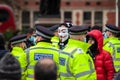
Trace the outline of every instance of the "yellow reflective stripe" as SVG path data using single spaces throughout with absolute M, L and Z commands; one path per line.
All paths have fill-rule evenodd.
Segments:
M 34 75 L 30 74 L 28 74 L 28 78 L 34 78 Z
M 93 68 L 93 70 L 81 72 L 75 75 L 76 79 L 77 78 L 90 74 L 94 72 L 95 70 Z

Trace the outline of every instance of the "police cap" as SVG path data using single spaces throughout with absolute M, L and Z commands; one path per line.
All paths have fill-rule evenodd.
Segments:
M 107 30 L 114 33 L 119 33 L 120 31 L 118 27 L 114 25 L 110 24 L 106 24 L 106 28 L 105 26 L 106 30 Z
M 22 34 L 15 36 L 10 39 L 11 44 L 15 44 L 26 41 L 27 35 L 25 34 Z
M 44 38 L 49 39 L 51 39 L 52 36 L 53 38 L 54 34 L 54 33 L 48 29 L 44 27 L 39 25 L 40 26 L 36 26 L 36 35 L 41 36 Z
M 67 22 L 68 23 L 61 23 L 60 26 L 62 26 L 62 25 L 68 28 L 70 28 L 74 26 L 72 24 Z
M 58 29 L 60 25 L 58 24 L 52 26 L 48 29 L 54 32 L 54 31 L 58 31 L 56 30 Z
M 88 32 L 89 28 L 87 26 L 83 25 L 81 26 L 74 26 L 69 29 L 70 33 L 70 34 L 75 35 L 86 34 Z

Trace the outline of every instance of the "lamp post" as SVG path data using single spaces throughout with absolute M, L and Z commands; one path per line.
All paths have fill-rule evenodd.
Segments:
M 118 4 L 118 0 L 116 0 L 116 26 L 118 26 L 118 22 L 119 20 L 118 21 L 119 17 L 119 11 Z

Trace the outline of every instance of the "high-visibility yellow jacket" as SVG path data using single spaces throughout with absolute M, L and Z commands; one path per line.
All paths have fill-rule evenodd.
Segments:
M 103 48 L 110 53 L 113 59 L 113 61 L 116 72 L 118 72 L 119 69 L 120 71 L 120 40 L 116 37 L 112 37 L 108 39 L 110 40 L 105 44 Z
M 78 40 L 69 39 L 68 43 L 65 47 L 64 49 L 59 51 L 60 55 L 59 53 L 60 57 L 59 55 L 59 65 L 60 79 L 63 80 L 96 80 L 96 74 L 94 66 L 93 61 L 89 54 L 86 53 L 88 48 L 89 46 L 90 48 L 90 44 L 78 41 Z
M 27 64 L 26 60 L 27 62 L 26 55 L 26 54 L 24 50 L 20 47 L 13 47 L 12 52 L 11 50 L 12 56 L 13 54 L 16 58 L 16 60 L 17 58 L 20 63 L 21 68 L 22 72 L 22 76 L 21 80 L 26 80 L 26 68 Z
M 53 36 L 55 37 L 52 37 L 51 41 L 53 46 L 56 47 L 57 47 L 59 42 L 59 38 L 57 36 Z
M 28 58 L 27 62 L 29 62 L 26 64 L 29 64 L 27 70 L 27 80 L 35 80 L 33 79 L 34 77 L 34 67 L 36 63 L 39 59 L 47 57 L 45 58 L 52 58 L 56 63 L 57 65 L 59 61 L 57 60 L 59 60 L 58 57 L 59 53 L 58 55 L 58 50 L 53 47 L 51 43 L 45 42 L 38 42 L 36 46 L 31 47 L 30 49 L 26 50 L 27 52 L 26 51 L 27 55 L 27 59 Z

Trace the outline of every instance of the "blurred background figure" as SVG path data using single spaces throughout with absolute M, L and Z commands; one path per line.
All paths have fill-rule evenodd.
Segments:
M 14 20 L 14 12 L 13 11 L 9 6 L 5 5 L 0 5 L 0 32 L 4 32 L 3 33 L 7 31 L 9 29 L 15 31 L 16 30 L 16 26 Z
M 0 34 L 0 59 L 4 56 L 7 51 L 5 47 L 5 38 L 3 34 L 1 32 Z
M 40 60 L 36 63 L 34 70 L 34 76 L 35 80 L 57 80 L 57 65 L 56 64 L 52 59 L 48 58 L 44 58 Z
M 5 55 L 0 61 L 0 80 L 21 80 L 21 70 L 20 65 L 17 59 L 10 53 L 4 53 Z
M 94 25 L 96 26 L 91 27 L 91 30 L 98 30 L 102 32 L 102 26 Z
M 3 34 L 1 32 L 0 34 L 0 50 L 5 50 L 5 38 Z
M 27 48 L 28 48 L 35 45 L 36 44 L 35 35 L 35 30 L 33 28 L 29 28 L 25 30 L 27 31 L 25 32 L 27 36 L 27 41 L 26 42 Z

